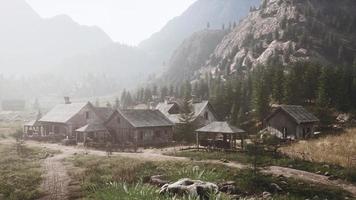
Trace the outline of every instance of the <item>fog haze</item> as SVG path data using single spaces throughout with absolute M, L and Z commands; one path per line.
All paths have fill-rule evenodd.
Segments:
M 56 0 L 26 0 L 40 16 L 47 18 L 63 14 L 69 15 L 75 21 L 84 25 L 94 25 L 99 27 L 105 31 L 114 41 L 131 45 L 136 45 L 141 41 L 148 38 L 152 34 L 158 31 L 172 18 L 178 16 L 192 4 L 195 0 L 131 0 L 129 1 L 123 0 Z

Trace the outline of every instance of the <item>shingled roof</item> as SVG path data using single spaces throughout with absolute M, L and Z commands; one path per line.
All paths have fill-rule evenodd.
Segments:
M 196 131 L 196 132 L 207 133 L 225 133 L 232 134 L 241 133 L 245 133 L 245 131 L 229 124 L 226 122 L 213 122 L 209 124 L 208 125 L 197 130 Z
M 65 123 L 67 122 L 75 115 L 86 106 L 90 103 L 87 102 L 85 103 L 78 103 L 64 104 L 60 104 L 56 106 L 51 110 L 44 116 L 38 121 L 42 122 L 46 122 L 61 123 Z
M 108 121 L 111 116 L 112 116 L 115 111 L 114 109 L 106 107 L 95 107 L 95 109 L 94 110 L 98 117 L 104 122 Z
M 137 128 L 150 127 L 162 127 L 173 126 L 174 124 L 162 113 L 158 110 L 120 110 L 119 113 L 131 124 L 135 127 Z
M 98 122 L 99 123 L 90 123 L 76 130 L 78 132 L 96 132 L 107 131 L 107 129 L 103 124 Z
M 274 114 L 282 110 L 292 118 L 294 119 L 297 124 L 319 122 L 319 119 L 314 115 L 308 111 L 302 106 L 296 105 L 281 105 L 276 111 L 266 118 L 267 119 L 271 118 Z

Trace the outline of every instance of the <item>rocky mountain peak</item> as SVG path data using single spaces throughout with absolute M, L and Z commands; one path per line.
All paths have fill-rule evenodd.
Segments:
M 340 2 L 321 0 L 323 1 L 309 0 L 264 0 L 259 8 L 250 12 L 248 16 L 228 35 L 224 39 L 217 47 L 207 65 L 207 67 L 221 70 L 225 70 L 229 73 L 239 70 L 252 69 L 254 66 L 277 62 L 286 65 L 291 62 L 304 61 L 315 61 L 326 64 L 333 64 L 341 62 L 352 62 L 356 47 L 354 32 L 355 32 L 355 21 L 356 11 L 355 6 L 356 2 L 347 0 Z

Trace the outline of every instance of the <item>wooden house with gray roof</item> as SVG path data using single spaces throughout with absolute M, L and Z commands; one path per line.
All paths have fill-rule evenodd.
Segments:
M 151 146 L 164 145 L 172 142 L 173 134 L 173 123 L 164 115 L 160 111 L 156 110 L 120 110 L 115 113 L 107 123 L 108 126 L 117 126 L 115 129 L 115 142 L 121 144 L 134 144 L 138 146 Z
M 215 121 L 217 121 L 217 115 L 211 104 L 207 101 L 198 101 L 192 100 L 191 103 L 192 111 L 194 112 L 194 116 L 193 117 L 195 122 L 198 127 L 202 127 L 211 123 Z M 183 103 L 177 100 L 175 101 L 167 101 L 159 103 L 156 107 L 156 109 L 160 111 L 169 119 L 175 124 L 179 124 L 180 122 L 179 117 L 180 119 L 180 115 L 182 104 Z
M 285 139 L 304 139 L 312 137 L 319 123 L 319 119 L 314 115 L 310 112 L 306 110 L 303 106 L 295 105 L 281 105 L 274 110 L 269 116 L 265 118 L 264 123 L 264 128 L 276 131 L 279 133 L 272 133 Z

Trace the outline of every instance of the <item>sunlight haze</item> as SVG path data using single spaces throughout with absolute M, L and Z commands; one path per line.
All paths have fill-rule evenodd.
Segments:
M 72 19 L 80 24 L 87 25 L 96 25 L 105 31 L 114 41 L 132 45 L 136 45 L 140 42 L 161 29 L 168 21 L 176 16 L 178 16 L 192 4 L 196 0 L 131 0 L 129 1 L 119 0 L 52 0 L 27 0 L 28 3 L 43 17 L 47 18 L 63 14 L 69 15 Z

